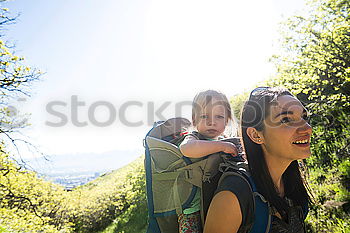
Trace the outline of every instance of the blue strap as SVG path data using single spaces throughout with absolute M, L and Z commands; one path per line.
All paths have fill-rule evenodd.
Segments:
M 254 181 L 250 175 L 249 174 L 248 179 L 248 180 L 252 188 L 254 197 L 255 204 L 254 219 L 253 225 L 250 231 L 250 233 L 254 233 L 269 232 L 271 223 L 271 216 L 269 203 L 267 201 L 262 195 L 257 192 L 257 189 L 255 184 Z
M 156 220 L 156 218 L 152 217 L 150 217 L 149 220 L 148 228 L 147 229 L 147 233 L 161 233 L 161 232 L 159 228 L 159 226 Z
M 151 163 L 150 151 L 145 138 L 144 140 L 145 150 L 145 168 L 146 176 L 147 202 L 148 206 L 149 224 L 147 229 L 147 233 L 161 233 L 159 226 L 156 219 L 154 215 L 154 211 L 153 194 L 151 184 L 152 184 Z M 146 138 L 147 137 L 153 128 L 146 134 Z

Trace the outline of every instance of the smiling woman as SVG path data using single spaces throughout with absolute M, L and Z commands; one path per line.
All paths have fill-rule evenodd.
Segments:
M 204 232 L 209 233 L 218 232 L 222 233 L 229 232 L 292 232 L 298 233 L 305 232 L 304 221 L 307 214 L 308 205 L 311 201 L 300 172 L 298 160 L 304 159 L 310 156 L 310 139 L 312 130 L 307 120 L 307 112 L 299 100 L 291 94 L 288 90 L 281 88 L 260 87 L 253 90 L 243 108 L 241 118 L 241 130 L 245 150 L 248 161 L 250 174 L 249 182 L 245 182 L 240 176 L 226 176 L 220 183 L 209 209 Z M 266 208 L 267 217 L 263 227 L 257 225 L 258 219 L 253 216 L 263 217 L 258 214 L 262 208 Z M 258 205 L 262 202 L 264 207 Z

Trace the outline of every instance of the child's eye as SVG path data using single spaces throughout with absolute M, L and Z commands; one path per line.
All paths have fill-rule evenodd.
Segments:
M 201 115 L 200 118 L 203 119 L 207 119 L 209 117 L 206 115 Z
M 220 115 L 215 116 L 219 119 L 224 119 L 224 116 Z

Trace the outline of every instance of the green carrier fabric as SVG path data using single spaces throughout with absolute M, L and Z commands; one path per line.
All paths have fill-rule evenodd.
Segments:
M 178 232 L 177 214 L 182 213 L 183 209 L 188 208 L 196 193 L 198 188 L 202 188 L 203 183 L 210 184 L 210 181 L 216 178 L 219 172 L 219 166 L 229 155 L 222 153 L 217 153 L 198 159 L 190 159 L 183 156 L 175 142 L 183 140 L 182 133 L 187 132 L 192 123 L 184 118 L 174 118 L 164 121 L 155 123 L 154 127 L 149 131 L 144 140 L 145 152 L 145 160 L 146 182 L 149 219 L 148 233 L 167 233 Z M 201 207 L 202 222 L 204 222 L 206 212 L 213 194 L 216 188 L 217 180 L 210 189 L 201 199 L 202 204 Z M 239 138 L 230 139 L 239 146 Z M 208 200 L 203 202 L 203 198 Z

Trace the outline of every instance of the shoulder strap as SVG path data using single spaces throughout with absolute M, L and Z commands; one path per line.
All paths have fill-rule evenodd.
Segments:
M 248 183 L 252 193 L 254 202 L 253 207 L 254 205 L 254 216 L 248 219 L 247 225 L 244 229 L 249 229 L 248 232 L 253 233 L 269 232 L 271 224 L 271 207 L 268 201 L 258 192 L 254 181 L 249 173 L 248 168 L 246 163 L 240 162 L 233 162 L 227 163 L 221 165 L 220 169 L 222 170 L 223 174 L 220 179 L 218 185 L 225 177 L 233 175 L 240 177 Z
M 267 233 L 270 231 L 271 224 L 272 218 L 272 208 L 270 204 L 263 195 L 258 192 L 257 188 L 253 179 L 252 176 L 249 176 L 249 181 L 251 185 L 253 192 L 255 204 L 254 221 L 254 222 L 250 231 L 250 233 L 260 233 L 264 228 L 264 232 Z
M 225 178 L 231 176 L 235 176 L 239 177 L 248 184 L 248 185 L 250 189 L 250 195 L 252 195 L 253 203 L 253 208 L 252 213 L 256 213 L 256 202 L 254 193 L 255 189 L 255 184 L 250 182 L 250 176 L 247 163 L 243 162 L 238 162 L 231 159 L 232 160 L 225 160 L 225 162 L 221 164 L 219 169 L 222 173 L 222 174 L 218 182 L 218 186 L 222 183 Z M 255 221 L 255 216 L 253 216 L 249 215 L 245 223 L 245 225 L 240 227 L 240 231 L 238 232 L 250 232 Z

